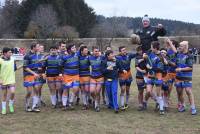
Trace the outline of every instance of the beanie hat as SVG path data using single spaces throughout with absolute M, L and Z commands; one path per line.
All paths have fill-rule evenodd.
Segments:
M 150 22 L 150 20 L 148 16 L 149 15 L 144 15 L 144 16 L 142 20 L 143 21 L 141 22 L 146 21 Z

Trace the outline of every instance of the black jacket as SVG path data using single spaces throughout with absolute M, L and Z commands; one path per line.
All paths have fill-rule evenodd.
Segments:
M 143 52 L 145 52 L 149 50 L 150 50 L 151 46 L 151 42 L 153 41 L 157 41 L 159 39 L 156 37 L 161 36 L 165 36 L 166 34 L 166 30 L 163 28 L 159 29 L 156 27 L 150 26 L 145 28 L 144 28 L 136 33 L 138 35 L 139 35 L 141 42 Z

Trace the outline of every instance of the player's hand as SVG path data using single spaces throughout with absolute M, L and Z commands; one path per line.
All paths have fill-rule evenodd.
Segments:
M 35 73 L 34 72 L 34 77 L 37 78 L 41 77 L 40 76 L 39 74 Z
M 146 72 L 146 70 L 141 70 L 141 72 L 145 74 Z
M 175 72 L 176 71 L 177 72 L 181 72 L 182 70 L 182 68 L 176 68 Z
M 148 64 L 146 65 L 147 69 L 152 69 L 152 67 Z
M 145 52 L 143 55 L 144 60 L 145 59 L 149 58 L 148 57 L 148 56 Z
M 123 70 L 123 73 L 127 74 L 127 71 L 125 70 Z
M 59 74 L 59 76 L 64 76 L 61 74 Z
M 108 66 L 107 69 L 109 70 L 113 70 L 113 67 L 112 66 Z

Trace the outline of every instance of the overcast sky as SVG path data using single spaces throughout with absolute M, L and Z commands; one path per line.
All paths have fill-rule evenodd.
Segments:
M 141 17 L 145 14 L 149 14 L 149 17 L 154 17 L 166 19 L 181 20 L 179 21 L 191 22 L 195 23 L 200 24 L 200 0 L 85 0 L 85 1 L 88 5 L 94 9 L 97 14 L 107 16 L 107 17 L 114 16 L 122 16 L 137 17 Z
M 85 0 L 86 3 L 91 7 L 92 7 L 97 14 L 107 16 L 105 17 L 116 16 L 122 16 L 137 17 L 141 17 L 145 14 L 149 14 L 149 17 L 154 17 L 166 19 L 181 20 L 179 21 L 191 22 L 195 23 L 200 24 L 200 0 Z M 6 0 L 0 0 L 1 3 Z

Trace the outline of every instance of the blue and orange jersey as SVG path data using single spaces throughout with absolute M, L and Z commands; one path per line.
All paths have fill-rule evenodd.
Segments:
M 175 52 L 171 49 L 167 50 L 167 56 L 169 61 L 173 63 L 177 62 L 176 61 L 176 56 Z M 175 72 L 176 66 L 173 66 L 169 65 L 169 67 L 168 71 L 171 73 Z
M 72 53 L 74 54 L 64 55 L 62 57 L 61 64 L 64 69 L 64 70 L 63 74 L 68 75 L 79 75 L 79 58 L 78 53 Z
M 188 67 L 193 68 L 193 56 L 191 54 L 185 53 L 177 53 L 176 58 L 176 62 L 177 68 L 184 68 Z M 185 71 L 177 72 L 176 74 L 176 78 L 180 80 L 187 80 L 191 81 L 192 79 L 192 70 L 190 71 Z
M 89 55 L 89 60 L 91 68 L 91 77 L 94 78 L 98 78 L 103 77 L 103 75 L 102 68 L 103 68 L 102 65 L 103 67 L 102 62 L 102 57 L 100 56 L 95 56 L 91 55 L 90 57 Z
M 148 71 L 147 70 L 146 65 L 146 61 L 144 60 L 142 55 L 138 54 L 136 54 L 135 61 L 135 67 L 139 67 L 140 69 Z M 143 79 L 143 78 L 145 74 L 137 70 L 136 73 L 136 78 L 138 78 Z
M 32 52 L 28 53 L 29 54 L 25 55 L 24 60 L 24 68 L 28 68 L 35 72 L 36 73 L 41 73 L 42 69 L 44 66 L 44 64 L 40 62 L 39 61 L 45 57 L 41 54 L 30 53 Z M 32 74 L 24 70 L 24 76 L 31 75 L 32 75 Z
M 61 56 L 57 55 L 50 55 L 48 56 L 47 57 L 45 63 L 46 73 L 47 77 L 53 77 L 57 76 L 62 73 L 61 60 Z
M 121 62 L 121 66 L 126 70 L 129 71 L 130 69 L 131 60 L 136 57 L 136 54 L 129 53 L 125 55 L 117 55 L 116 58 L 118 60 Z
M 148 55 L 149 59 L 150 60 L 152 65 L 152 70 L 151 68 L 150 73 L 154 74 L 157 73 L 162 73 L 164 67 L 163 63 L 160 58 L 160 54 L 156 54 L 152 52 L 151 51 Z
M 90 76 L 90 67 L 89 56 L 88 55 L 86 56 L 82 56 L 80 53 L 79 56 L 79 73 L 80 77 L 86 76 Z

